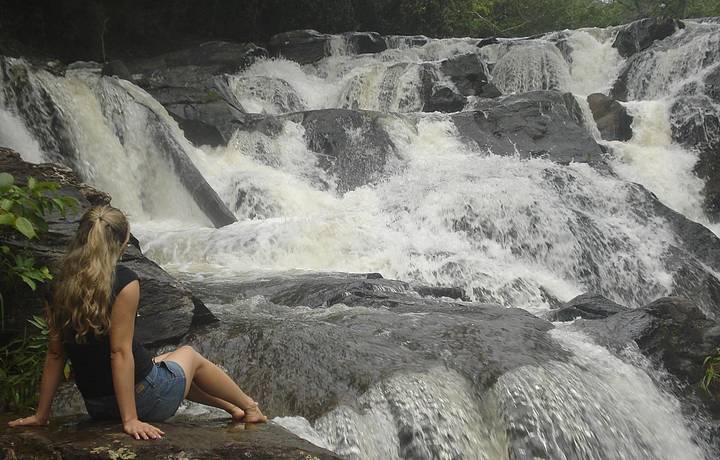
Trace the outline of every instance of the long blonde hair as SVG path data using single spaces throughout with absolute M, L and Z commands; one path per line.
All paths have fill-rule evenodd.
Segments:
M 52 301 L 48 306 L 48 317 L 50 328 L 64 337 L 63 331 L 74 330 L 75 342 L 82 343 L 86 341 L 86 335 L 91 331 L 96 337 L 107 333 L 110 327 L 110 311 L 115 279 L 115 266 L 123 251 L 129 235 L 129 224 L 125 215 L 119 210 L 108 205 L 92 207 L 81 218 L 78 230 L 62 261 L 60 272 L 56 278 Z

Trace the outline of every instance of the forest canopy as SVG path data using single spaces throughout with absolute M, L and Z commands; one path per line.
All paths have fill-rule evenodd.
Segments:
M 132 54 L 147 54 L 180 47 L 193 40 L 214 39 L 263 42 L 274 34 L 288 30 L 311 28 L 327 33 L 350 31 L 375 31 L 385 34 L 425 35 L 435 37 L 464 36 L 524 36 L 568 28 L 615 25 L 650 16 L 689 17 L 720 16 L 720 2 L 715 0 L 371 0 L 38 0 L 0 0 L 0 52 L 28 49 L 67 59 L 102 59 L 102 44 L 111 58 Z

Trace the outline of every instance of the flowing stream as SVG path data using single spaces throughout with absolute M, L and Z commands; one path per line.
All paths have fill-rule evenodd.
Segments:
M 648 198 L 635 183 L 642 184 L 669 207 L 714 230 L 702 208 L 703 181 L 693 173 L 697 154 L 673 142 L 671 107 L 676 98 L 687 94 L 689 84 L 720 63 L 708 50 L 717 48 L 720 24 L 689 24 L 676 43 L 631 70 L 627 108 L 634 117 L 632 140 L 601 142 L 584 98 L 590 93 L 609 91 L 626 61 L 611 46 L 617 29 L 566 31 L 531 40 L 510 40 L 478 49 L 473 39 L 432 40 L 418 48 L 399 41 L 383 53 L 354 55 L 339 36 L 333 40 L 333 54 L 314 65 L 303 66 L 284 59 L 260 60 L 241 72 L 227 77 L 229 90 L 247 112 L 276 115 L 316 109 L 347 108 L 382 112 L 381 124 L 395 148 L 380 179 L 342 193 L 338 177 L 317 165 L 321 154 L 307 147 L 305 126 L 283 117 L 278 133 L 238 131 L 225 147 L 194 147 L 161 105 L 132 82 L 101 76 L 95 67 L 78 65 L 61 77 L 32 68 L 21 59 L 5 59 L 4 65 L 29 83 L 34 92 L 20 94 L 10 81 L 0 81 L 0 144 L 19 150 L 27 161 L 49 160 L 50 119 L 63 126 L 66 159 L 86 181 L 112 194 L 114 204 L 126 210 L 147 257 L 186 280 L 259 279 L 292 270 L 327 272 L 381 272 L 383 276 L 426 285 L 459 287 L 471 301 L 490 302 L 540 315 L 583 292 L 592 291 L 633 308 L 673 292 L 673 276 L 662 260 L 677 238 L 665 220 L 650 212 Z M 712 457 L 694 418 L 684 415 L 679 403 L 660 382 L 659 373 L 630 348 L 617 356 L 568 326 L 557 326 L 550 337 L 571 354 L 570 360 L 519 368 L 503 375 L 489 391 L 481 391 L 464 375 L 446 367 L 396 373 L 370 386 L 354 405 L 340 404 L 316 419 L 290 413 L 274 420 L 292 431 L 347 458 L 566 458 L 699 459 Z M 494 83 L 504 94 L 545 89 L 573 92 L 585 114 L 589 133 L 610 149 L 608 172 L 580 162 L 562 166 L 547 159 L 497 155 L 463 143 L 449 114 L 422 113 L 422 76 L 429 64 L 469 52 L 481 56 Z M 169 144 L 187 155 L 239 221 L 218 229 L 212 227 L 163 154 Z M 353 315 L 353 309 L 330 311 L 264 309 L 254 300 L 209 305 L 216 312 L 233 311 L 249 321 L 323 321 L 317 315 Z M 213 352 L 231 362 L 234 350 L 220 347 Z M 453 83 L 434 66 L 437 81 Z M 360 130 L 348 135 L 364 146 Z M 478 102 L 471 97 L 466 110 Z

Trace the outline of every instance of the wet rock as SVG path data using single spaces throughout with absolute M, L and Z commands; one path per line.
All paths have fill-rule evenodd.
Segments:
M 613 47 L 618 49 L 619 54 L 623 57 L 628 57 L 651 46 L 653 42 L 663 39 L 675 33 L 677 30 L 685 27 L 684 23 L 678 20 L 667 18 L 646 18 L 631 23 L 622 28 L 617 35 Z
M 433 89 L 431 94 L 424 104 L 423 111 L 426 112 L 433 112 L 437 111 L 442 112 L 458 112 L 462 110 L 467 102 L 467 98 L 463 95 L 459 94 L 450 87 L 442 85 L 438 85 Z
M 333 177 L 339 192 L 343 193 L 379 180 L 383 176 L 389 161 L 397 155 L 397 149 L 382 125 L 392 116 L 378 112 L 341 109 L 321 109 L 277 116 L 247 115 L 239 128 L 243 131 L 258 131 L 268 136 L 275 136 L 282 131 L 283 124 L 288 120 L 302 125 L 305 130 L 305 138 L 308 148 L 317 154 L 317 165 Z M 260 159 L 272 163 L 272 158 Z
M 209 42 L 197 46 L 150 58 L 126 62 L 126 69 L 131 81 L 144 89 L 160 102 L 177 121 L 190 141 L 197 145 L 225 145 L 234 132 L 237 121 L 237 112 L 243 109 L 227 89 L 224 75 L 237 73 L 257 60 L 268 55 L 266 50 L 251 43 Z M 117 71 L 117 66 L 108 66 L 103 70 L 107 75 Z M 125 73 L 121 67 L 120 72 Z
M 142 319 L 137 322 L 137 337 L 147 345 L 171 342 L 176 342 L 194 327 L 214 321 L 213 317 L 201 301 L 184 285 L 178 282 L 153 262 L 142 255 L 136 240 L 132 238 L 131 243 L 120 261 L 138 274 L 142 286 L 139 312 Z M 38 238 L 30 241 L 16 239 L 9 235 L 0 235 L 0 242 L 16 247 L 26 248 L 39 263 L 56 267 L 75 233 L 80 218 L 89 206 L 109 203 L 111 198 L 106 194 L 80 182 L 71 169 L 52 164 L 33 165 L 22 161 L 17 153 L 0 147 L 0 170 L 12 174 L 18 183 L 25 183 L 29 176 L 42 180 L 49 180 L 62 184 L 61 194 L 74 197 L 79 201 L 79 207 L 68 214 L 67 219 L 53 215 L 49 220 L 49 231 Z M 11 330 L 21 330 L 29 317 L 42 311 L 43 306 L 38 295 L 27 288 L 23 284 L 11 288 L 3 286 L 2 292 L 5 302 L 6 327 Z
M 603 163 L 601 149 L 585 129 L 581 110 L 572 94 L 553 91 L 535 91 L 527 93 L 502 97 L 495 99 L 480 99 L 475 110 L 453 114 L 452 119 L 463 139 L 498 155 L 514 155 L 519 151 L 523 157 L 537 157 L 548 158 L 558 163 L 583 162 L 599 165 Z
M 604 319 L 578 321 L 577 325 L 612 347 L 621 347 L 633 340 L 643 353 L 662 365 L 665 369 L 682 383 L 686 385 L 683 390 L 685 396 L 694 399 L 705 400 L 707 408 L 716 418 L 720 418 L 720 402 L 707 400 L 707 395 L 697 386 L 705 373 L 703 363 L 706 357 L 712 354 L 720 341 L 720 323 L 707 318 L 697 307 L 683 297 L 666 297 L 657 300 L 644 307 L 617 313 Z
M 125 64 L 122 60 L 114 60 L 108 62 L 103 65 L 102 70 L 102 75 L 107 76 L 116 76 L 119 78 L 127 80 L 131 80 L 132 77 L 129 70 Z
M 385 40 L 389 43 L 394 43 L 396 49 L 401 44 L 410 47 L 421 47 L 425 45 L 429 42 L 429 38 L 423 35 L 416 35 L 414 36 L 387 36 Z
M 483 88 L 488 84 L 489 78 L 489 73 L 485 65 L 478 54 L 472 53 L 468 53 L 450 58 L 445 60 L 440 63 L 440 71 L 453 82 L 460 93 L 465 96 L 479 95 L 483 92 Z
M 601 319 L 626 310 L 627 308 L 612 301 L 598 294 L 586 293 L 578 296 L 563 305 L 557 310 L 553 310 L 547 315 L 547 319 L 551 321 L 571 321 L 577 318 L 592 319 Z
M 490 38 L 485 38 L 481 40 L 477 43 L 477 48 L 482 48 L 486 46 L 497 44 L 501 43 L 500 42 L 496 37 L 488 37 Z
M 594 93 L 586 97 L 598 129 L 601 135 L 604 140 L 613 140 L 626 141 L 632 138 L 632 130 L 631 126 L 633 119 L 627 112 L 624 106 L 618 102 L 601 93 Z
M 301 64 L 310 64 L 318 61 L 325 57 L 330 55 L 330 44 L 331 36 L 307 29 L 309 30 L 298 30 L 281 33 L 271 37 L 268 43 L 268 49 L 272 56 L 281 56 L 287 59 L 292 60 Z
M 384 37 L 375 32 L 351 32 L 342 34 L 352 51 L 357 54 L 379 53 L 387 49 L 388 47 Z
M 0 445 L 4 459 L 42 459 L 75 460 L 95 458 L 140 460 L 147 459 L 219 459 L 237 458 L 319 460 L 340 458 L 333 453 L 301 439 L 278 425 L 272 423 L 257 425 L 227 423 L 223 420 L 206 421 L 199 423 L 188 419 L 166 423 L 154 424 L 166 434 L 160 441 L 137 441 L 123 433 L 120 424 L 90 422 L 80 418 L 66 418 L 54 421 L 49 427 L 35 428 L 7 428 L 8 416 L 0 416 Z
M 341 404 L 354 406 L 360 396 L 373 387 L 397 375 L 434 372 L 434 369 L 448 367 L 466 377 L 479 392 L 486 390 L 504 373 L 523 365 L 535 365 L 554 360 L 562 361 L 568 355 L 547 334 L 553 325 L 522 310 L 486 304 L 473 304 L 420 296 L 404 282 L 384 279 L 368 279 L 367 274 L 287 273 L 256 281 L 206 280 L 192 282 L 193 289 L 224 297 L 213 304 L 232 303 L 214 310 L 222 325 L 206 332 L 199 331 L 191 341 L 202 352 L 223 365 L 274 415 L 302 415 L 312 421 Z

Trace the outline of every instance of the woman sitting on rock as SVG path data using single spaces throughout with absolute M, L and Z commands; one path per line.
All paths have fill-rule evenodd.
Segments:
M 63 375 L 65 359 L 69 358 L 73 366 L 76 384 L 83 396 L 88 412 L 92 418 L 121 420 L 126 433 L 138 439 L 158 439 L 165 433 L 144 421 L 162 421 L 174 415 L 184 398 L 226 410 L 235 421 L 264 422 L 268 419 L 261 413 L 256 402 L 245 394 L 228 375 L 189 346 L 183 346 L 172 352 L 151 358 L 148 351 L 134 338 L 134 327 L 139 302 L 140 290 L 137 274 L 122 265 L 116 265 L 128 243 L 130 234 L 128 221 L 122 212 L 110 206 L 100 206 L 89 209 L 83 216 L 77 232 L 62 263 L 62 269 L 54 285 L 52 301 L 48 308 L 48 323 L 51 331 L 49 345 L 40 387 L 39 405 L 35 415 L 10 422 L 10 426 L 47 425 L 52 400 Z

